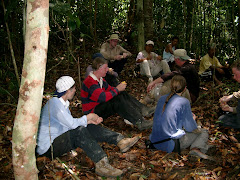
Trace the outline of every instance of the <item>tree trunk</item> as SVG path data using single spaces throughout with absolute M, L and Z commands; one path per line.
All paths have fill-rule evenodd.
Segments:
M 193 26 L 194 22 L 195 10 L 195 0 L 193 0 L 193 4 L 192 15 L 191 30 L 190 37 L 190 49 L 192 52 L 192 48 L 193 34 Z
M 153 0 L 144 0 L 144 29 L 145 39 L 148 40 L 153 40 L 153 31 L 154 33 L 153 24 Z
M 240 46 L 240 24 L 238 19 L 238 41 L 237 46 L 239 47 Z M 238 17 L 240 17 L 240 0 L 238 0 Z M 239 49 L 238 47 L 238 51 Z M 238 53 L 239 55 L 239 52 Z M 238 58 L 239 58 L 239 57 L 238 56 Z
M 234 4 L 232 4 L 232 19 L 234 26 L 234 31 L 236 42 L 236 49 L 237 59 L 239 59 L 239 46 L 238 41 L 239 37 L 238 36 L 239 32 L 237 32 L 237 26 L 236 28 L 235 24 L 234 20 L 235 22 L 234 8 Z
M 137 0 L 137 14 L 138 24 L 137 22 L 138 26 L 137 24 L 138 30 L 138 51 L 142 51 L 144 48 L 145 41 L 144 36 L 144 23 L 143 8 L 143 0 Z
M 184 20 L 183 35 L 183 46 L 185 50 L 186 48 L 186 43 L 187 37 L 186 39 L 187 35 L 186 37 L 187 31 L 187 11 L 186 0 L 184 0 L 183 6 L 184 16 Z
M 19 97 L 16 115 L 15 117 L 14 124 L 12 142 L 12 151 L 13 163 L 15 179 L 20 180 L 33 180 L 38 179 L 38 171 L 36 167 L 35 149 L 36 145 L 36 140 L 42 101 L 43 89 L 45 75 L 47 56 L 49 30 L 49 0 L 28 0 L 27 5 L 26 37 L 25 42 L 24 62 L 23 66 L 21 84 L 19 92 Z
M 94 18 L 94 38 L 95 46 L 99 45 L 98 44 L 97 33 L 97 16 L 98 4 L 97 0 L 95 0 L 95 5 L 94 9 L 95 7 Z

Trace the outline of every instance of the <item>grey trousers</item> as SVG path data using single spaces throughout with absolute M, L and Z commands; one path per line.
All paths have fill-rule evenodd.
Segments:
M 186 132 L 186 134 L 182 137 L 180 139 L 180 149 L 182 150 L 187 148 L 190 147 L 190 149 L 195 148 L 201 149 L 200 150 L 201 152 L 206 153 L 208 149 L 208 143 L 207 145 L 209 135 L 207 130 L 203 129 L 201 129 L 201 133 Z
M 116 146 L 118 142 L 124 138 L 122 134 L 115 132 L 98 125 L 89 124 L 87 127 L 80 126 L 77 128 L 73 130 L 68 131 L 54 139 L 53 144 L 52 142 L 53 148 L 53 152 L 54 158 L 58 157 L 70 151 L 79 147 L 84 150 L 84 151 L 91 160 L 95 162 L 95 163 L 99 161 L 103 158 L 107 156 L 106 154 L 98 143 L 99 142 L 106 142 L 110 144 L 115 144 Z M 42 155 L 51 158 L 51 147 L 50 147 L 47 152 Z

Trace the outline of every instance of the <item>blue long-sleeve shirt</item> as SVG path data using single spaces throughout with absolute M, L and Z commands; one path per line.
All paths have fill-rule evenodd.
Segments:
M 152 143 L 166 139 L 170 138 L 174 139 L 178 139 L 184 135 L 183 126 L 185 131 L 190 132 L 191 132 L 198 127 L 194 119 L 191 111 L 191 107 L 189 101 L 185 98 L 175 94 L 170 99 L 165 108 L 165 110 L 162 114 L 163 107 L 165 102 L 168 95 L 169 94 L 166 95 L 161 97 L 158 102 L 156 110 L 154 116 L 152 133 L 150 135 L 150 139 Z M 164 143 L 154 144 L 154 145 L 157 149 L 169 152 L 172 152 L 174 148 L 175 144 L 173 140 L 168 140 L 170 141 L 162 142 Z
M 48 150 L 50 146 L 49 125 L 49 115 L 50 117 L 50 122 L 51 142 L 52 144 L 53 140 L 62 134 L 72 129 L 74 129 L 78 127 L 79 126 L 87 126 L 87 118 L 88 117 L 84 116 L 80 118 L 73 118 L 70 111 L 68 107 L 68 101 L 66 102 L 61 98 L 54 97 L 48 101 L 43 108 L 41 114 L 37 140 L 37 153 L 41 155 L 42 154 L 43 154 Z

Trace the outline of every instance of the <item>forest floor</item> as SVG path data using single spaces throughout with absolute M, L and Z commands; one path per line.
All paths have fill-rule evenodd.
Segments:
M 127 153 L 120 153 L 119 148 L 114 145 L 110 145 L 105 143 L 101 144 L 104 150 L 108 155 L 111 165 L 124 171 L 123 175 L 117 179 L 127 180 L 162 179 L 240 179 L 240 132 L 234 129 L 221 127 L 217 122 L 218 117 L 223 113 L 220 109 L 218 101 L 223 95 L 230 94 L 238 89 L 238 85 L 233 79 L 229 80 L 223 80 L 224 85 L 220 86 L 213 85 L 213 82 L 201 82 L 201 93 L 198 101 L 192 105 L 192 111 L 196 114 L 198 122 L 201 122 L 203 128 L 209 130 L 209 143 L 216 146 L 207 153 L 215 159 L 215 161 L 205 160 L 188 154 L 189 150 L 183 151 L 180 156 L 176 153 L 168 153 L 161 151 L 154 151 L 146 149 L 145 144 L 145 139 L 148 139 L 151 130 L 146 130 L 141 132 L 136 128 L 129 125 L 125 124 L 122 118 L 116 115 L 110 117 L 104 120 L 103 125 L 128 137 L 132 137 L 140 133 L 142 137 Z M 12 106 L 6 105 L 1 107 L 0 114 L 1 118 L 0 125 L 0 179 L 14 179 L 12 166 L 11 145 L 13 122 L 16 112 L 16 108 Z M 75 61 L 68 63 L 70 61 L 61 61 L 60 57 L 56 62 L 57 66 L 52 66 L 51 70 L 46 74 L 44 97 L 43 104 L 47 101 L 48 97 L 47 95 L 55 91 L 55 81 L 62 75 L 70 75 L 76 80 L 76 84 L 78 89 L 75 97 L 71 103 L 70 108 L 74 117 L 79 117 L 82 115 L 78 77 L 78 69 Z M 112 179 L 97 176 L 94 172 L 94 164 L 79 147 L 73 152 L 60 157 L 60 161 L 69 167 L 79 179 Z M 127 81 L 127 87 L 126 91 L 141 101 L 146 94 L 148 78 L 144 77 L 135 77 L 133 71 L 135 64 L 134 58 L 131 58 L 125 67 L 125 71 L 121 73 L 120 81 Z M 37 157 L 37 165 L 39 172 L 39 179 L 75 179 L 63 166 L 58 160 L 51 160 L 44 157 Z M 81 64 L 81 76 L 83 80 L 85 70 L 90 61 L 89 60 Z

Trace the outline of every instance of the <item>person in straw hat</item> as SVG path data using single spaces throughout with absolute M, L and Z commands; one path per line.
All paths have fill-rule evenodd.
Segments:
M 108 64 L 109 68 L 111 68 L 120 75 L 121 71 L 122 71 L 124 66 L 127 61 L 127 57 L 131 56 L 132 54 L 117 43 L 120 41 L 121 41 L 118 36 L 118 34 L 112 34 L 108 40 L 104 43 L 103 43 L 101 47 L 100 52 L 104 57 L 104 58 L 108 60 Z

